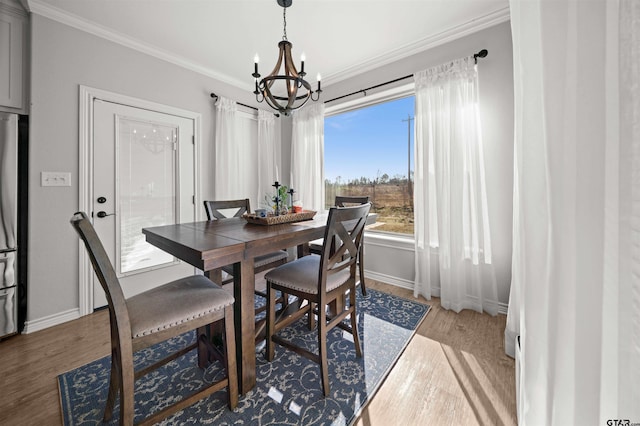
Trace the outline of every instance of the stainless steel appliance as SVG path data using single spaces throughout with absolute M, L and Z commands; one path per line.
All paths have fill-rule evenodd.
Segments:
M 26 313 L 26 269 L 23 264 L 26 260 L 26 209 L 22 209 L 26 201 L 26 185 L 21 185 L 27 172 L 21 168 L 24 150 L 27 141 L 26 134 L 28 126 L 26 117 L 8 113 L 0 112 L 0 339 L 19 332 L 23 326 Z M 20 193 L 24 188 L 25 194 Z

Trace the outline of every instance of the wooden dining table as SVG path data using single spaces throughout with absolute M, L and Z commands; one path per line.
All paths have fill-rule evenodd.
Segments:
M 308 254 L 308 242 L 323 237 L 327 218 L 327 214 L 317 214 L 312 220 L 274 225 L 263 225 L 247 223 L 244 218 L 233 218 L 211 221 L 204 221 L 146 228 L 142 230 L 147 242 L 157 247 L 205 272 L 230 264 L 234 265 L 234 287 L 237 360 L 240 393 L 245 394 L 256 385 L 256 359 L 254 298 L 255 284 L 254 257 L 290 247 L 297 247 L 299 257 Z

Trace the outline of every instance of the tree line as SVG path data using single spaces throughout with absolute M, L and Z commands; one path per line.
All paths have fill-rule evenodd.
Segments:
M 329 179 L 325 179 L 325 186 L 334 185 L 338 186 L 347 185 L 347 186 L 351 185 L 355 186 L 362 185 L 383 185 L 387 184 L 394 185 L 407 185 L 407 180 L 406 175 L 396 174 L 391 177 L 386 173 L 380 174 L 375 178 L 371 178 L 364 176 L 359 177 L 361 178 L 344 179 L 340 176 L 337 176 L 333 182 Z

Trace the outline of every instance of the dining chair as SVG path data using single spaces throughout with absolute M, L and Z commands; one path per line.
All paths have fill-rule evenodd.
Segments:
M 238 383 L 236 363 L 233 304 L 234 300 L 232 295 L 203 276 L 195 275 L 176 280 L 128 298 L 124 294 L 112 264 L 92 224 L 84 212 L 76 212 L 70 221 L 84 243 L 97 277 L 107 297 L 111 332 L 111 366 L 108 395 L 103 417 L 104 422 L 111 420 L 116 399 L 119 395 L 121 425 L 134 424 L 134 392 L 135 380 L 188 352 L 197 348 L 199 367 L 203 368 L 215 358 L 225 366 L 226 376 L 177 401 L 172 398 L 164 408 L 144 419 L 140 424 L 153 424 L 209 395 L 226 388 L 228 407 L 233 410 L 238 404 Z M 145 368 L 134 371 L 133 354 L 140 350 L 193 330 L 197 332 L 195 342 Z M 210 343 L 207 337 L 211 324 L 223 323 L 222 351 Z
M 320 255 L 312 254 L 300 258 L 272 270 L 265 275 L 267 282 L 267 293 L 266 360 L 273 361 L 276 343 L 305 357 L 320 365 L 323 393 L 325 397 L 330 393 L 328 373 L 327 344 L 327 333 L 336 326 L 352 334 L 357 357 L 362 356 L 356 321 L 356 265 L 364 228 L 371 204 L 367 203 L 359 206 L 345 207 L 332 207 L 329 211 L 324 237 L 323 249 Z M 307 313 L 311 326 L 317 314 L 318 353 L 309 351 L 278 335 L 280 331 L 305 315 Z M 308 302 L 301 305 L 297 311 L 281 317 L 276 321 L 276 290 L 288 293 Z M 342 322 L 350 315 L 350 326 Z M 349 296 L 348 305 L 343 302 L 347 292 Z M 327 313 L 327 305 L 335 312 Z
M 241 217 L 246 213 L 251 212 L 249 199 L 240 199 L 238 200 L 204 201 L 204 205 L 208 220 L 216 220 L 225 219 L 231 217 Z M 286 263 L 288 256 L 287 250 L 278 250 L 271 253 L 259 256 L 254 259 L 254 268 L 256 274 L 272 268 Z M 233 265 L 226 265 L 219 269 L 210 272 L 209 277 L 215 282 L 221 284 L 226 284 L 233 281 Z M 224 271 L 230 278 L 222 280 L 221 271 Z M 266 298 L 266 293 L 258 291 L 256 293 Z M 232 210 L 233 216 L 226 213 L 227 210 Z
M 369 196 L 336 196 L 333 204 L 337 207 L 342 207 L 365 204 L 369 202 Z M 361 244 L 358 259 L 358 267 L 360 287 L 362 294 L 366 296 L 366 292 L 364 270 L 364 244 Z M 315 240 L 309 243 L 309 252 L 315 254 L 321 254 L 323 247 L 323 240 Z
M 204 205 L 208 220 L 220 220 L 232 217 L 241 217 L 246 213 L 251 213 L 250 199 L 239 199 L 237 200 L 214 200 L 204 201 Z M 288 254 L 286 250 L 278 250 L 273 252 L 258 256 L 254 260 L 254 273 L 260 273 L 283 264 L 287 262 Z M 214 282 L 223 285 L 233 282 L 233 265 L 226 265 L 220 268 L 205 272 L 205 275 Z M 261 340 L 263 336 L 265 320 L 261 320 L 256 323 L 256 339 Z M 266 303 L 255 307 L 255 315 L 265 311 L 266 307 Z M 278 301 L 285 306 L 288 304 L 288 295 L 282 294 Z M 260 290 L 256 289 L 255 294 L 266 299 L 266 293 Z M 222 270 L 226 273 L 228 277 L 222 280 Z

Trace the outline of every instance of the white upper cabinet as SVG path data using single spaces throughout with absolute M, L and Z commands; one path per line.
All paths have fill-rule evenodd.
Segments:
M 27 15 L 21 7 L 19 3 L 6 0 L 0 0 L 0 106 L 18 110 L 25 110 L 25 96 L 26 68 L 25 64 L 26 54 Z

